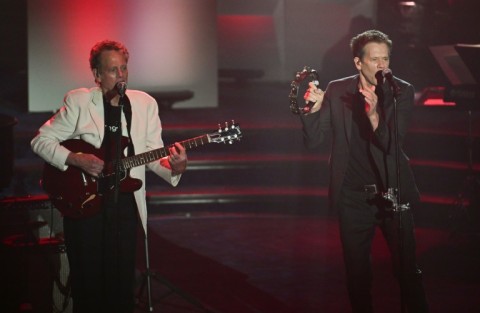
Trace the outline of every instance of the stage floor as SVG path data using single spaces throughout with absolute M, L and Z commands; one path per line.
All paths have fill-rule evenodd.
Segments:
M 161 279 L 166 279 L 167 284 L 152 278 L 152 294 L 155 313 L 200 312 L 202 307 L 212 312 L 236 313 L 261 312 L 350 312 L 344 280 L 344 271 L 336 218 L 315 215 L 299 216 L 281 214 L 203 213 L 199 214 L 189 213 L 155 217 L 149 221 L 150 237 L 150 264 Z M 460 233 L 454 238 L 449 230 L 417 228 L 418 261 L 424 273 L 424 281 L 432 313 L 479 312 L 480 308 L 480 242 Z M 377 233 L 373 246 L 374 285 L 373 292 L 376 312 L 400 312 L 399 291 L 391 272 L 389 253 L 381 235 Z M 165 296 L 168 284 L 179 291 Z M 147 299 L 145 292 L 138 313 Z M 199 301 L 200 307 L 193 303 L 192 299 Z

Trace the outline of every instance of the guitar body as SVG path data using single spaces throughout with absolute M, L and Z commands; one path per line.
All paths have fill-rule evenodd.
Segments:
M 114 183 L 114 169 L 112 165 L 106 165 L 101 178 L 96 178 L 85 173 L 78 168 L 70 165 L 66 171 L 62 171 L 45 162 L 43 173 L 42 186 L 49 196 L 53 205 L 61 212 L 63 216 L 73 218 L 84 218 L 92 216 L 98 213 L 101 209 L 104 195 L 113 191 Z M 91 145 L 81 140 L 71 139 L 61 144 L 74 153 L 92 154 L 103 160 L 104 158 L 104 153 L 103 149 L 97 149 Z M 142 184 L 142 180 L 130 178 L 127 172 L 120 172 L 120 192 L 132 192 L 141 188 Z M 125 139 L 122 142 L 122 152 L 127 143 Z

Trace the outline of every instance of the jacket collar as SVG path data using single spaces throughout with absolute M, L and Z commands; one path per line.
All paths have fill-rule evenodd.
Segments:
M 92 101 L 94 105 L 98 108 L 99 107 L 103 107 L 103 95 L 101 90 L 99 87 L 96 87 L 92 88 Z
M 353 105 L 353 103 L 344 102 L 343 106 L 345 125 L 344 123 L 346 137 L 349 144 L 351 136 L 352 120 L 352 111 L 350 107 L 350 109 L 347 107 Z M 359 73 L 348 78 L 349 80 L 348 84 L 346 88 L 346 92 L 345 95 L 352 100 L 356 95 L 358 91 L 359 77 Z
M 90 105 L 89 109 L 91 118 L 97 129 L 100 138 L 99 139 L 98 145 L 101 145 L 104 137 L 104 114 L 103 95 L 101 90 L 98 86 L 91 89 L 91 103 L 94 105 Z M 99 148 L 100 146 L 96 147 Z

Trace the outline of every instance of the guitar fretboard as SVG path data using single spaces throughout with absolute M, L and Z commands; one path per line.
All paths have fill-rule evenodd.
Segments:
M 125 170 L 152 162 L 160 159 L 169 155 L 170 153 L 168 147 L 164 147 L 149 151 L 133 156 L 127 157 L 121 160 L 121 167 Z M 202 146 L 210 142 L 210 136 L 207 134 L 179 142 L 187 150 Z

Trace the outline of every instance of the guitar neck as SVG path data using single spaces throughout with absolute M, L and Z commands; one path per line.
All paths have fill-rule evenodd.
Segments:
M 121 160 L 121 165 L 124 170 L 128 169 L 146 164 L 160 159 L 169 155 L 170 155 L 169 147 L 164 147 L 149 151 L 133 156 L 127 157 Z M 189 139 L 179 142 L 186 150 L 190 150 L 197 147 L 202 146 L 211 142 L 211 137 L 207 134 L 200 136 Z

